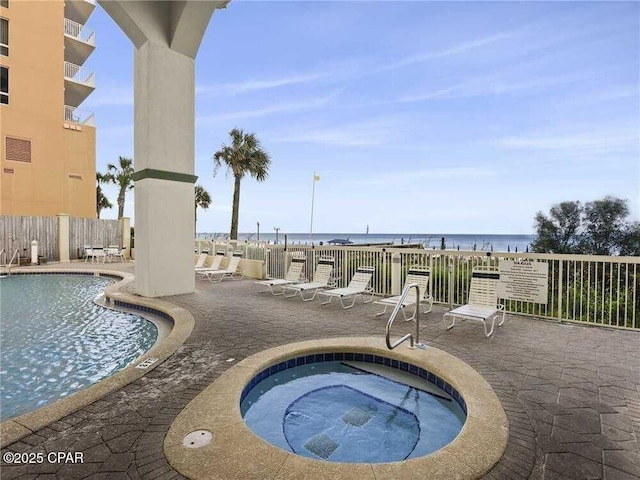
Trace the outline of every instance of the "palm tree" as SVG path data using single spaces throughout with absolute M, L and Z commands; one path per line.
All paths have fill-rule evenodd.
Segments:
M 194 194 L 195 202 L 195 220 L 197 224 L 197 209 L 198 207 L 202 208 L 207 211 L 212 201 L 210 194 L 200 185 L 195 185 L 195 196 Z
M 112 203 L 109 200 L 105 195 L 101 188 L 101 184 L 109 182 L 109 175 L 96 172 L 96 179 L 97 183 L 96 190 L 96 198 L 97 218 L 100 218 L 101 210 L 111 208 L 113 207 Z
M 117 200 L 118 206 L 118 218 L 122 218 L 124 213 L 125 197 L 126 191 L 134 188 L 133 177 L 134 171 L 133 164 L 133 160 L 125 157 L 120 156 L 117 166 L 113 164 L 108 164 L 107 167 L 108 172 L 106 175 L 109 181 L 119 186 L 119 192 Z
M 238 235 L 240 184 L 242 179 L 247 173 L 260 182 L 267 178 L 270 164 L 270 155 L 262 149 L 259 141 L 253 133 L 244 134 L 243 130 L 235 128 L 229 132 L 231 139 L 231 146 L 223 145 L 221 149 L 213 155 L 215 176 L 224 161 L 228 171 L 234 175 L 234 189 L 230 239 L 237 239 Z

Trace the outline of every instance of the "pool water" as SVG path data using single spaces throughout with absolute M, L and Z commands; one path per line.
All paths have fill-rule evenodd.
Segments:
M 120 370 L 151 348 L 157 339 L 157 329 L 153 323 L 140 317 L 110 310 L 95 304 L 93 300 L 114 280 L 84 275 L 30 275 L 9 275 L 0 279 L 0 420 L 5 420 L 39 408 L 80 390 Z
M 247 425 L 258 435 L 275 446 L 306 457 L 338 462 L 376 463 L 398 461 L 425 455 L 441 448 L 452 441 L 460 432 L 466 417 L 459 404 L 442 391 L 440 397 L 376 374 L 368 373 L 338 361 L 324 361 L 289 368 L 268 377 L 255 385 L 247 394 L 241 404 L 241 411 Z

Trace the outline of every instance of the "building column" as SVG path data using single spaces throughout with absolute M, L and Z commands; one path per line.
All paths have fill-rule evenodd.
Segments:
M 58 257 L 60 263 L 70 263 L 70 247 L 69 249 L 70 242 L 69 238 L 70 232 L 70 219 L 68 214 L 61 213 L 57 215 L 57 220 L 58 248 L 59 252 Z
M 194 229 L 194 146 L 195 56 L 213 11 L 226 5 L 229 1 L 197 0 L 148 1 L 122 0 L 101 0 L 101 5 L 131 40 L 136 48 L 134 57 L 134 154 L 136 259 L 135 270 L 135 290 L 139 295 L 153 297 L 195 292 L 195 278 L 193 269 Z

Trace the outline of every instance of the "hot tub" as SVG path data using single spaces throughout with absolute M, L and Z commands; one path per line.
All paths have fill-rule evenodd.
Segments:
M 418 470 L 424 478 L 480 478 L 497 463 L 505 451 L 508 437 L 508 422 L 502 405 L 488 383 L 474 369 L 454 356 L 433 347 L 423 350 L 412 350 L 402 347 L 389 352 L 382 338 L 365 337 L 357 338 L 348 337 L 295 343 L 266 350 L 246 359 L 229 369 L 185 407 L 173 423 L 165 439 L 165 454 L 172 466 L 184 475 L 194 479 L 215 478 L 357 478 L 362 479 L 410 477 Z M 246 402 L 253 400 L 253 390 L 267 380 L 273 383 L 289 370 L 293 373 L 299 358 L 312 359 L 318 368 L 333 362 L 350 362 L 345 354 L 353 354 L 353 361 L 395 369 L 435 386 L 452 398 L 457 408 L 466 413 L 461 430 L 432 453 L 407 453 L 413 442 L 418 443 L 412 412 L 398 404 L 373 395 L 372 404 L 363 399 L 370 393 L 343 382 L 340 386 L 355 390 L 356 404 L 348 408 L 342 407 L 330 417 L 331 425 L 303 433 L 290 450 L 276 445 L 273 439 L 266 440 L 257 435 L 245 422 L 242 413 L 250 411 Z M 400 453 L 401 458 L 372 458 L 326 461 L 339 450 L 335 445 L 341 439 L 327 434 L 340 426 L 354 430 L 371 423 L 371 404 L 380 409 L 385 407 L 404 414 L 401 423 L 413 435 Z M 279 413 L 273 409 L 272 417 L 281 421 L 284 430 L 295 426 L 295 417 L 287 427 L 286 416 L 293 412 L 308 413 L 307 405 L 301 404 L 305 397 L 304 393 L 281 400 L 287 406 Z M 318 385 L 305 393 L 317 395 L 328 385 Z M 405 385 L 405 392 L 423 388 L 419 386 Z M 295 436 L 292 429 L 285 438 Z M 337 395 L 345 397 L 345 389 Z

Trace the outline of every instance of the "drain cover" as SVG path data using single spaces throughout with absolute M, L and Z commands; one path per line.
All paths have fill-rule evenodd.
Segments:
M 212 433 L 207 430 L 196 430 L 186 435 L 183 439 L 183 445 L 187 448 L 199 448 L 204 446 L 211 442 L 212 438 Z
M 158 358 L 153 358 L 153 357 L 145 360 L 136 366 L 135 368 L 140 369 L 146 369 L 153 365 L 154 363 L 158 361 Z

